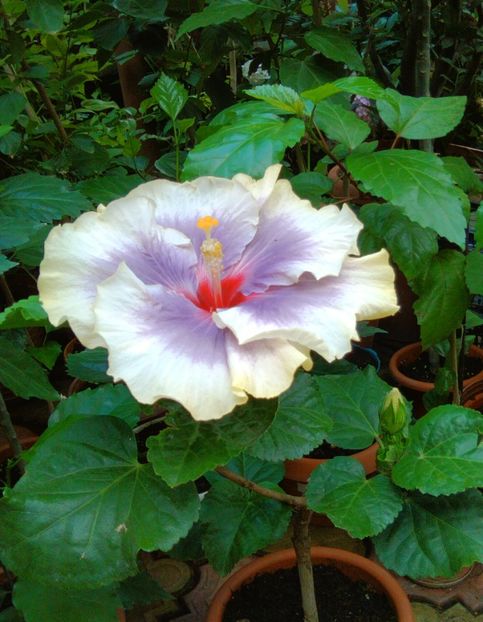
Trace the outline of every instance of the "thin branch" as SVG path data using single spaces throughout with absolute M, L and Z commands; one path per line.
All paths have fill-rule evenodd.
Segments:
M 458 364 L 459 350 L 457 340 L 456 331 L 454 330 L 450 335 L 450 360 L 451 368 L 453 372 L 455 379 L 453 390 L 453 396 L 452 403 L 458 406 L 461 402 L 461 398 L 459 382 Z
M 40 81 L 36 80 L 32 80 L 32 81 L 44 104 L 49 114 L 52 119 L 61 138 L 64 143 L 68 143 L 68 136 L 59 116 L 48 94 L 43 85 Z
M 245 488 L 268 498 L 279 501 L 298 508 L 307 508 L 305 497 L 299 497 L 276 491 L 269 489 L 247 479 L 240 475 L 231 471 L 225 467 L 218 467 L 214 470 L 227 479 Z
M 304 622 L 319 622 L 319 619 L 314 584 L 313 569 L 310 550 L 311 544 L 309 528 L 311 516 L 311 512 L 305 508 L 295 510 L 293 517 L 292 523 L 293 527 L 293 536 L 292 540 L 296 554 L 298 571 L 304 616 Z
M 134 434 L 137 434 L 146 429 L 156 424 L 164 421 L 165 419 L 165 415 L 161 416 L 150 420 L 150 421 L 143 423 L 140 424 L 133 429 Z

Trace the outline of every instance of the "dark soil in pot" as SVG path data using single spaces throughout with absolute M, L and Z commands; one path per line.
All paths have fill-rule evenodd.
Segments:
M 321 445 L 314 449 L 307 455 L 305 457 L 309 458 L 318 459 L 330 459 L 339 456 L 349 456 L 354 454 L 358 450 L 350 449 L 344 449 L 330 444 L 324 441 Z
M 400 366 L 400 371 L 405 375 L 416 380 L 434 383 L 435 379 L 435 375 L 431 367 L 428 354 L 427 352 L 423 352 L 415 361 L 402 363 Z M 463 379 L 471 378 L 481 372 L 482 368 L 482 363 L 480 358 L 465 356 Z
M 297 568 L 291 568 L 257 576 L 255 580 L 242 586 L 233 596 L 224 613 L 223 622 L 303 622 L 304 618 L 301 603 Z M 397 622 L 397 616 L 385 594 L 376 591 L 365 582 L 353 581 L 335 568 L 321 565 L 314 567 L 314 577 L 319 613 L 319 622 Z

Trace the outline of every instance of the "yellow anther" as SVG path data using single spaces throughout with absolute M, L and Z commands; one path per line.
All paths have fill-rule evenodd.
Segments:
M 218 226 L 219 222 L 217 218 L 212 216 L 208 215 L 199 218 L 197 222 L 197 227 L 201 229 L 205 232 L 207 238 L 210 238 L 211 231 L 214 227 Z

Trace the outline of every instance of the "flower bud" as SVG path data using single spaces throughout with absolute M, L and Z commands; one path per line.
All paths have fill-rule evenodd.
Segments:
M 381 431 L 391 434 L 395 434 L 401 431 L 405 426 L 408 419 L 408 415 L 406 403 L 400 392 L 397 388 L 393 388 L 387 394 L 380 412 L 380 421 Z

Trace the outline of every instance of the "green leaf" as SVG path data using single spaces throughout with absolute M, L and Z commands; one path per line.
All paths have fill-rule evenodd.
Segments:
M 299 458 L 308 453 L 323 442 L 332 426 L 331 420 L 323 410 L 317 386 L 313 377 L 305 373 L 300 373 L 296 377 L 294 382 L 289 389 L 278 398 L 278 407 L 273 422 L 266 432 L 247 450 L 250 454 L 259 458 L 275 462 L 287 459 Z
M 27 352 L 46 367 L 49 369 L 52 369 L 61 351 L 61 345 L 54 341 L 49 341 L 42 346 L 36 347 L 28 347 Z
M 306 33 L 304 37 L 307 44 L 331 60 L 344 62 L 351 70 L 364 72 L 364 66 L 360 56 L 347 33 L 340 32 L 334 28 L 326 27 L 320 27 L 316 29 Z
M 2 274 L 6 272 L 17 265 L 18 265 L 18 262 L 15 262 L 8 259 L 4 254 L 0 253 L 0 274 Z
M 174 121 L 182 110 L 188 99 L 188 93 L 184 86 L 166 74 L 162 73 L 151 90 L 151 95 L 166 114 Z
M 227 463 L 231 458 L 236 456 L 257 439 L 268 427 L 273 419 L 276 406 L 276 400 L 251 401 L 246 405 L 236 408 L 233 413 L 220 419 L 209 422 L 196 421 L 186 412 L 175 413 L 166 418 L 167 427 L 156 436 L 150 437 L 147 442 L 149 462 L 153 465 L 154 471 L 159 475 L 171 486 L 177 486 L 185 482 L 194 480 L 209 470 Z
M 9 607 L 0 612 L 0 622 L 25 622 L 25 619 L 18 610 L 13 607 Z
M 260 8 L 257 4 L 248 0 L 212 0 L 208 6 L 202 11 L 191 15 L 181 24 L 178 31 L 177 38 L 196 29 L 224 23 L 233 19 L 240 20 L 252 14 Z
M 291 510 L 289 506 L 255 493 L 224 479 L 214 484 L 202 502 L 200 519 L 205 527 L 203 538 L 203 548 L 210 563 L 216 571 L 223 575 L 227 574 L 239 560 L 272 543 L 281 538 L 287 529 L 291 515 Z
M 0 337 L 0 359 L 2 362 L 0 366 L 0 383 L 4 385 L 18 396 L 27 399 L 31 397 L 35 397 L 47 400 L 55 400 L 59 397 L 57 392 L 52 386 L 49 381 L 45 371 L 30 355 L 20 349 L 3 337 Z
M 39 440 L 29 461 L 28 471 L 12 490 L 8 490 L 0 503 L 2 561 L 17 575 L 65 589 L 92 589 L 121 580 L 137 572 L 137 550 L 169 550 L 181 537 L 185 536 L 198 515 L 199 499 L 193 484 L 171 489 L 154 474 L 150 465 L 137 463 L 136 438 L 124 421 L 114 417 L 75 418 L 71 417 L 50 428 Z
M 347 166 L 354 177 L 363 182 L 365 190 L 381 197 L 402 208 L 408 218 L 424 227 L 429 227 L 439 234 L 463 248 L 465 243 L 465 233 L 466 221 L 462 211 L 459 195 L 444 167 L 443 163 L 435 154 L 414 150 L 404 150 L 395 149 L 362 155 L 351 154 L 347 159 Z
M 314 119 L 315 123 L 330 139 L 338 141 L 352 150 L 365 140 L 371 131 L 369 125 L 357 117 L 355 113 L 346 109 L 339 105 L 331 102 L 323 101 L 317 105 Z
M 42 224 L 13 215 L 14 216 L 2 216 L 1 203 L 0 201 L 0 248 L 6 249 L 10 249 L 22 244 L 27 243 L 32 235 L 34 235 L 37 230 L 42 227 Z
M 30 267 L 38 267 L 43 258 L 44 254 L 44 247 L 45 241 L 53 225 L 40 225 L 40 228 L 33 230 L 31 235 L 28 241 L 22 244 L 16 246 L 15 253 L 15 258 L 19 260 L 20 263 Z
M 52 176 L 45 176 L 32 172 L 0 180 L 0 215 L 13 217 L 17 219 L 24 218 L 31 220 L 48 223 L 59 219 L 63 216 L 77 217 L 83 211 L 90 209 L 90 203 L 77 191 L 72 191 L 69 182 Z
M 426 270 L 432 258 L 438 251 L 437 235 L 433 230 L 422 227 L 405 216 L 401 209 L 389 204 L 375 204 L 364 204 L 358 215 L 365 226 L 363 235 L 371 234 L 383 240 L 393 259 L 408 279 L 412 279 Z
M 229 107 L 223 110 L 212 119 L 209 124 L 209 128 L 236 124 L 242 119 L 247 118 L 251 120 L 265 118 L 272 120 L 279 118 L 275 115 L 283 114 L 283 111 L 263 101 L 244 101 Z
M 445 167 L 448 171 L 456 184 L 465 192 L 482 192 L 483 186 L 482 182 L 474 171 L 469 165 L 463 157 L 456 157 L 448 156 L 442 158 Z
M 335 77 L 335 75 L 320 65 L 315 58 L 310 58 L 301 60 L 297 58 L 285 58 L 281 64 L 280 71 L 280 80 L 283 84 L 292 88 L 299 93 L 311 89 L 315 89 L 322 84 L 332 81 Z
M 466 283 L 471 294 L 483 294 L 483 255 L 480 251 L 474 250 L 468 254 L 466 258 L 465 277 Z
M 466 314 L 465 325 L 466 323 L 466 328 L 469 329 L 477 327 L 483 325 L 483 317 L 476 313 L 470 310 L 467 310 Z
M 476 212 L 475 233 L 475 250 L 483 250 L 483 201 L 479 206 Z
M 366 448 L 372 444 L 379 431 L 379 412 L 386 395 L 391 387 L 377 376 L 376 372 L 372 366 L 367 366 L 363 371 L 359 370 L 353 373 L 345 375 L 336 375 L 318 376 L 314 380 L 318 388 L 322 407 L 324 414 L 332 420 L 333 426 L 327 435 L 328 442 L 344 449 L 361 449 Z
M 79 622 L 79 620 L 89 620 L 89 622 L 120 622 L 116 610 L 122 606 L 116 587 L 109 587 L 93 590 L 64 590 L 46 586 L 40 583 L 18 579 L 14 586 L 13 599 L 15 606 L 22 611 L 26 622 Z
M 113 0 L 112 5 L 120 12 L 135 18 L 152 22 L 158 22 L 166 20 L 165 13 L 167 5 L 167 0 Z
M 301 96 L 311 101 L 316 104 L 333 95 L 341 92 L 341 89 L 335 86 L 333 82 L 329 82 L 312 89 L 306 90 L 301 93 Z
M 479 446 L 479 436 L 483 431 L 483 415 L 476 411 L 454 405 L 444 405 L 433 409 L 411 427 L 408 444 L 401 458 L 392 470 L 392 478 L 397 485 L 410 490 L 417 489 L 421 492 L 437 496 L 461 492 L 468 488 L 483 486 L 483 447 Z
M 255 88 L 246 90 L 245 93 L 256 99 L 262 100 L 277 109 L 300 116 L 304 114 L 305 106 L 303 101 L 296 91 L 289 87 L 278 84 L 256 86 Z
M 124 196 L 134 188 L 144 181 L 139 175 L 118 175 L 105 175 L 102 177 L 92 178 L 80 182 L 75 186 L 84 196 L 91 200 L 97 205 L 101 203 L 105 204 Z
M 25 98 L 22 94 L 15 91 L 10 92 L 0 96 L 0 114 L 1 124 L 10 125 L 16 121 L 19 115 L 25 107 L 27 102 Z
M 173 600 L 174 598 L 170 593 L 163 589 L 159 583 L 147 571 L 143 571 L 132 577 L 129 577 L 122 582 L 119 587 L 119 593 L 124 609 L 131 609 L 135 606 L 142 605 L 148 605 L 156 601 L 163 600 Z
M 286 148 L 292 146 L 304 135 L 305 127 L 303 121 L 292 117 L 286 121 L 274 116 L 273 119 L 263 119 L 257 120 L 244 118 L 234 125 L 227 127 L 223 127 L 200 143 L 192 150 L 188 154 L 183 171 L 182 180 L 192 179 L 198 176 L 207 175 L 214 175 L 224 177 L 231 177 L 237 173 L 243 172 L 256 177 L 262 177 L 267 167 L 272 164 L 281 161 Z
M 310 509 L 327 515 L 335 526 L 348 531 L 351 536 L 357 538 L 363 538 L 378 534 L 394 520 L 402 508 L 402 499 L 396 488 L 386 476 L 380 475 L 367 479 L 363 466 L 354 459 L 347 457 L 336 457 L 323 464 L 319 465 L 313 472 L 308 482 L 306 493 L 307 502 Z
M 11 329 L 37 326 L 46 327 L 51 327 L 47 314 L 39 301 L 38 295 L 32 295 L 25 299 L 20 300 L 5 309 L 0 315 L 0 329 Z
M 55 33 L 62 29 L 64 17 L 64 9 L 62 0 L 25 0 L 27 12 L 35 27 L 42 32 L 49 33 Z
M 69 355 L 67 358 L 67 371 L 71 376 L 87 382 L 100 383 L 111 383 L 113 378 L 106 373 L 108 368 L 107 349 L 100 347 L 89 350 L 85 350 L 81 352 Z
M 413 494 L 407 497 L 402 511 L 393 524 L 375 538 L 374 543 L 377 556 L 383 565 L 402 575 L 409 575 L 415 578 L 431 576 L 451 576 L 463 567 L 483 559 L 483 533 L 481 527 L 481 517 L 483 513 L 483 499 L 480 492 L 473 490 L 446 497 L 434 497 L 427 495 Z
M 22 134 L 16 131 L 9 131 L 8 133 L 4 133 L 0 138 L 0 152 L 8 156 L 12 157 L 16 155 L 20 148 L 22 143 Z M 4 128 L 10 126 L 1 126 Z
M 314 206 L 319 207 L 321 203 L 321 197 L 331 191 L 333 183 L 327 176 L 317 172 L 303 172 L 289 179 L 295 193 L 301 198 L 309 200 Z
M 385 90 L 381 87 L 372 79 L 362 76 L 350 76 L 335 80 L 333 84 L 340 90 L 346 92 L 371 99 L 378 99 L 384 96 Z
M 386 89 L 383 98 L 377 100 L 377 108 L 384 123 L 398 135 L 410 139 L 427 139 L 440 137 L 445 135 L 458 125 L 463 115 L 466 103 L 466 97 L 443 97 L 439 98 L 425 97 L 414 97 L 403 95 L 392 89 Z
M 464 277 L 465 259 L 463 254 L 453 250 L 445 249 L 432 258 L 431 262 L 424 275 L 411 284 L 414 290 L 420 297 L 414 304 L 414 308 L 421 330 L 421 338 L 424 349 L 445 339 L 462 323 L 469 300 L 469 296 Z
M 285 470 L 282 462 L 271 462 L 251 456 L 246 453 L 243 453 L 238 456 L 230 460 L 225 466 L 231 471 L 249 480 L 257 483 L 271 486 L 276 485 L 284 478 Z M 224 479 L 223 476 L 214 471 L 206 474 L 208 481 L 212 484 L 216 481 Z
M 128 425 L 132 427 L 138 423 L 141 409 L 140 406 L 132 396 L 127 387 L 122 384 L 112 385 L 108 384 L 94 389 L 87 389 L 77 393 L 61 401 L 50 417 L 48 423 L 49 427 L 70 416 L 82 417 L 99 416 L 108 416 L 117 417 L 125 421 Z

